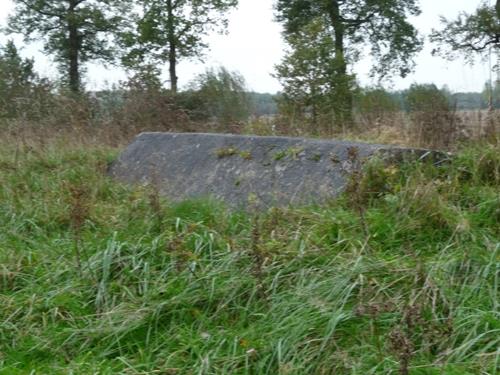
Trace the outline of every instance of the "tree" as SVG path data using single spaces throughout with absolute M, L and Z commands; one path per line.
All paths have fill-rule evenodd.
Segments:
M 416 30 L 407 20 L 407 16 L 416 15 L 420 13 L 416 0 L 358 0 L 354 1 L 340 0 L 277 0 L 277 17 L 284 25 L 284 33 L 285 37 L 298 34 L 309 24 L 319 19 L 324 24 L 325 30 L 331 36 L 335 71 L 334 79 L 342 81 L 348 81 L 348 66 L 358 60 L 364 46 L 369 45 L 371 49 L 371 54 L 376 62 L 372 69 L 372 75 L 377 75 L 381 78 L 394 73 L 405 76 L 412 71 L 414 64 L 412 57 L 422 48 L 422 42 L 419 38 Z M 345 92 L 341 97 L 340 108 L 346 108 L 344 115 L 345 119 L 349 120 L 352 107 L 352 95 L 344 84 L 339 86 Z
M 122 15 L 127 13 L 129 2 L 122 0 L 13 0 L 16 5 L 14 14 L 10 16 L 8 22 L 10 31 L 23 34 L 27 42 L 34 40 L 43 40 L 45 52 L 54 55 L 56 61 L 70 90 L 76 93 L 82 89 L 82 64 L 94 60 L 113 61 L 114 55 L 110 40 L 110 35 L 122 27 L 124 19 Z
M 276 66 L 276 76 L 281 82 L 285 89 L 279 101 L 281 112 L 294 121 L 310 122 L 316 132 L 321 125 L 329 125 L 331 119 L 336 117 L 340 121 L 341 116 L 350 110 L 350 108 L 343 108 L 340 98 L 344 95 L 350 95 L 354 82 L 354 77 L 347 74 L 339 75 L 334 43 L 329 32 L 322 19 L 316 18 L 285 38 L 290 47 L 281 63 Z
M 17 96 L 16 93 L 22 91 L 26 88 L 34 85 L 39 78 L 34 70 L 34 59 L 24 59 L 20 56 L 17 48 L 12 40 L 9 40 L 5 47 L 0 47 L 0 95 L 4 98 Z
M 34 108 L 33 101 L 36 97 L 38 92 L 45 94 L 49 94 L 49 84 L 44 80 L 40 79 L 34 70 L 34 61 L 31 59 L 24 59 L 20 56 L 17 48 L 11 39 L 4 47 L 0 47 L 0 118 L 13 118 L 17 116 L 21 113 L 26 114 L 31 113 L 38 108 Z
M 199 57 L 207 45 L 203 40 L 209 31 L 215 30 L 220 31 L 225 30 L 227 23 L 226 12 L 238 5 L 238 0 L 145 0 L 140 2 L 142 6 L 142 16 L 138 16 L 137 27 L 134 32 L 123 33 L 123 45 L 130 50 L 124 61 L 125 65 L 134 68 L 144 64 L 148 65 L 168 62 L 169 66 L 170 83 L 171 91 L 175 93 L 178 87 L 177 66 L 179 60 L 183 58 Z
M 491 49 L 500 49 L 500 0 L 497 0 L 496 5 L 489 5 L 484 1 L 473 14 L 468 14 L 463 12 L 454 20 L 449 20 L 441 16 L 441 22 L 445 28 L 438 30 L 434 29 L 430 36 L 430 40 L 440 45 L 433 50 L 433 54 L 437 54 L 449 59 L 454 59 L 458 53 L 464 56 L 466 60 L 472 63 L 477 55 L 483 55 Z

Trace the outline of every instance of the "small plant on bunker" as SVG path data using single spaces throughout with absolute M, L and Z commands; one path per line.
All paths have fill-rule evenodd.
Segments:
M 252 159 L 252 155 L 250 151 L 246 150 L 239 150 L 235 147 L 231 146 L 230 147 L 218 148 L 215 152 L 216 156 L 220 159 L 233 156 L 238 155 L 243 159 L 246 160 L 250 160 Z
M 238 150 L 234 147 L 227 147 L 223 148 L 218 148 L 215 152 L 216 156 L 220 159 L 236 155 L 237 153 L 238 155 Z
M 250 151 L 244 150 L 245 151 L 240 151 L 239 154 L 240 157 L 245 160 L 250 160 L 252 159 L 252 155 Z
M 322 156 L 322 154 L 320 153 L 315 153 L 311 156 L 310 160 L 317 162 L 319 162 L 321 160 Z
M 279 151 L 275 153 L 273 159 L 276 161 L 278 161 L 288 157 L 294 160 L 298 159 L 299 155 L 304 151 L 303 147 L 298 146 L 296 147 L 290 147 L 286 149 L 282 150 Z
M 340 163 L 340 159 L 338 155 L 334 153 L 331 153 L 330 156 L 330 160 L 333 164 L 337 164 Z
M 275 161 L 279 161 L 283 159 L 287 156 L 286 150 L 280 150 L 274 154 L 273 158 Z
M 288 155 L 293 159 L 296 160 L 299 156 L 304 150 L 304 148 L 299 146 L 297 147 L 290 147 L 287 151 Z

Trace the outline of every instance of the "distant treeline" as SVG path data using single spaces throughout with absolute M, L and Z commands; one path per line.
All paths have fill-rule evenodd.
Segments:
M 487 83 L 483 92 L 461 92 L 453 93 L 446 88 L 440 89 L 447 97 L 451 107 L 457 110 L 480 110 L 489 108 L 490 89 Z M 252 114 L 256 116 L 278 115 L 279 111 L 278 103 L 281 94 L 275 94 L 251 92 L 247 94 L 249 95 L 252 105 Z M 392 91 L 382 90 L 396 103 L 397 103 L 400 109 L 405 111 L 409 111 L 409 105 L 406 98 L 408 97 L 409 89 L 404 90 Z M 494 109 L 500 109 L 500 83 L 497 83 L 492 91 L 492 104 Z M 363 92 L 362 88 L 359 92 Z
M 248 95 L 251 103 L 252 109 L 252 114 L 257 117 L 270 115 L 274 115 L 278 114 L 279 108 L 278 109 L 277 99 L 279 98 L 279 94 L 261 93 L 254 92 L 250 92 Z
M 445 88 L 440 90 L 445 94 L 449 101 L 450 105 L 458 110 L 474 110 L 487 109 L 489 106 L 489 102 L 490 92 L 487 86 L 482 92 L 461 92 L 453 93 Z M 408 104 L 405 98 L 406 98 L 409 90 L 402 90 L 388 93 L 402 106 L 400 107 L 406 111 L 409 110 Z M 492 91 L 492 104 L 495 109 L 500 108 L 500 91 L 498 86 Z

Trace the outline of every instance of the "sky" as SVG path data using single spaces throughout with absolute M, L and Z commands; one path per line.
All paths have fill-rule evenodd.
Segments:
M 211 67 L 224 66 L 230 70 L 239 72 L 245 77 L 249 90 L 274 93 L 281 89 L 280 83 L 272 75 L 275 66 L 282 59 L 286 45 L 281 36 L 281 25 L 274 21 L 273 0 L 240 0 L 238 8 L 229 13 L 229 26 L 226 35 L 213 34 L 207 38 L 210 48 L 200 60 L 181 61 L 177 69 L 181 88 L 198 74 Z M 396 78 L 391 82 L 386 82 L 385 86 L 394 89 L 405 89 L 413 83 L 434 83 L 439 87 L 446 86 L 453 91 L 480 91 L 490 76 L 489 62 L 478 61 L 474 66 L 466 65 L 462 58 L 451 62 L 431 55 L 432 46 L 427 39 L 425 48 L 415 59 L 417 65 L 415 73 L 404 78 Z M 433 28 L 439 28 L 439 17 L 444 16 L 453 20 L 460 11 L 473 12 L 482 0 L 420 0 L 422 15 L 409 19 L 425 38 Z M 48 56 L 43 55 L 41 43 L 23 44 L 22 37 L 0 35 L 0 44 L 4 44 L 8 38 L 13 38 L 18 46 L 23 46 L 22 55 L 35 58 L 35 67 L 41 75 L 53 78 L 57 77 L 57 69 Z M 125 79 L 127 75 L 119 68 L 106 68 L 99 64 L 90 64 L 87 73 L 87 87 L 92 90 L 108 87 L 112 84 Z M 377 84 L 367 76 L 372 63 L 368 55 L 352 68 L 362 85 L 372 85 Z M 12 0 L 0 0 L 0 27 L 5 26 L 8 15 L 13 9 Z M 167 80 L 167 68 L 163 79 Z

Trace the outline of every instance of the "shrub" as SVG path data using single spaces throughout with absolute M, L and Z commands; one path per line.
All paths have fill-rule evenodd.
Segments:
M 366 88 L 359 91 L 355 98 L 355 110 L 357 113 L 358 121 L 363 128 L 368 128 L 375 127 L 379 130 L 382 125 L 392 126 L 396 125 L 396 113 L 401 110 L 400 106 L 396 99 L 387 91 L 383 88 Z
M 459 139 L 461 127 L 460 119 L 456 114 L 455 108 L 450 104 L 446 95 L 443 91 L 438 89 L 434 84 L 413 84 L 406 94 L 406 103 L 410 112 L 410 128 L 409 130 L 410 136 L 417 145 L 422 147 L 441 148 L 449 148 Z
M 216 69 L 208 69 L 203 73 L 198 75 L 190 84 L 190 89 L 180 96 L 181 105 L 189 111 L 192 116 L 197 120 L 203 120 L 212 122 L 216 122 L 224 126 L 233 125 L 247 120 L 251 111 L 251 102 L 247 92 L 246 84 L 243 76 L 236 72 L 231 72 L 222 66 Z

